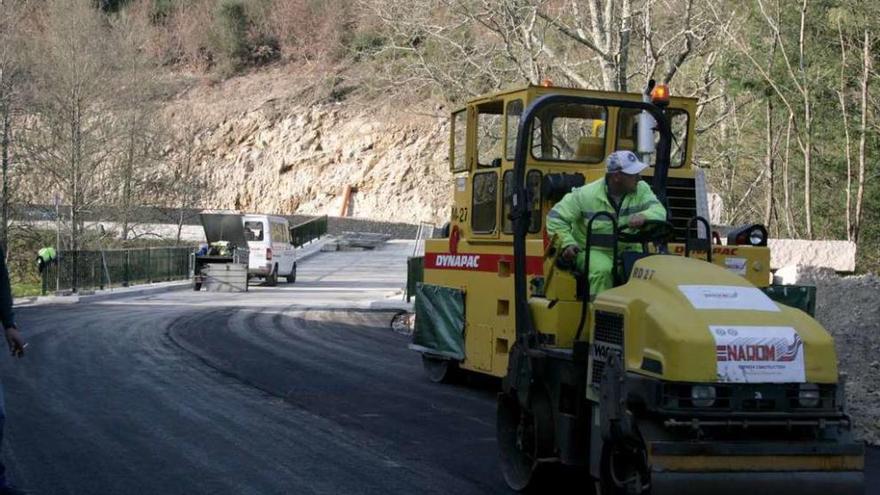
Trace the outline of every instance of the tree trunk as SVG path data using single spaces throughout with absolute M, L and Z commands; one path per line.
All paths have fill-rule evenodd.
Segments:
M 791 138 L 792 125 L 794 116 L 790 113 L 786 133 L 786 139 L 785 152 L 783 160 L 783 179 L 784 208 L 788 235 L 791 238 L 797 238 L 797 233 L 794 224 L 794 216 L 792 212 L 790 198 L 790 177 L 789 166 L 790 160 Z
M 623 0 L 621 14 L 621 24 L 619 36 L 619 42 L 616 72 L 617 74 L 617 91 L 627 92 L 627 79 L 631 26 L 631 0 Z
M 860 131 L 859 154 L 858 186 L 857 191 L 855 209 L 852 241 L 858 243 L 860 231 L 865 181 L 867 120 L 868 107 L 867 103 L 871 70 L 871 41 L 869 31 L 865 29 L 863 45 L 863 73 L 861 89 L 861 110 Z
M 590 0 L 589 3 L 591 31 L 592 37 L 595 43 L 601 50 L 604 54 L 612 56 L 612 46 L 611 21 L 613 1 L 606 1 L 604 13 L 601 11 L 597 0 Z M 614 61 L 607 57 L 600 56 L 602 72 L 603 85 L 605 90 L 612 91 L 616 90 L 617 80 L 617 72 Z
M 799 69 L 802 81 L 802 93 L 804 104 L 805 147 L 804 152 L 804 199 L 806 230 L 807 239 L 813 239 L 811 181 L 812 151 L 812 112 L 809 82 L 806 75 L 805 42 L 805 21 L 807 13 L 808 0 L 804 0 L 801 9 L 799 40 Z
M 807 239 L 813 239 L 812 208 L 811 184 L 812 146 L 812 110 L 810 102 L 810 94 L 808 88 L 804 93 L 804 101 L 805 107 L 804 111 L 805 119 L 805 133 L 804 166 L 804 205 L 805 211 L 806 233 Z
M 838 93 L 841 108 L 844 131 L 845 144 L 846 172 L 845 209 L 846 232 L 847 240 L 852 240 L 853 231 L 852 212 L 852 168 L 851 145 L 851 140 L 848 125 L 848 118 L 843 89 Z
M 9 191 L 9 153 L 11 118 L 8 106 L 4 105 L 3 110 L 3 119 L 2 140 L 0 140 L 0 155 L 2 155 L 2 205 L 0 205 L 0 230 L 0 247 L 2 247 L 4 253 L 8 253 L 8 227 Z
M 771 224 L 772 216 L 774 205 L 774 164 L 773 128 L 773 109 L 772 98 L 766 97 L 766 127 L 765 166 L 767 171 L 766 194 L 766 208 L 764 218 L 764 225 L 769 231 Z
M 73 255 L 72 272 L 72 290 L 77 291 L 78 285 L 79 227 L 80 216 L 79 214 L 82 191 L 80 189 L 81 173 L 80 169 L 81 163 L 82 146 L 81 139 L 81 115 L 78 101 L 74 107 L 74 114 L 71 123 L 71 160 L 72 182 L 72 192 L 70 204 L 71 211 L 70 216 L 71 226 L 70 235 L 71 243 L 70 247 Z
M 852 240 L 852 170 L 851 139 L 849 131 L 848 115 L 845 96 L 846 88 L 846 46 L 840 21 L 838 21 L 838 30 L 841 53 L 840 87 L 838 94 L 842 117 L 845 142 L 846 174 L 845 209 L 846 232 L 847 240 Z
M 135 153 L 134 132 L 133 128 L 129 128 L 129 141 L 123 169 L 123 183 L 122 239 L 125 243 L 128 239 L 131 204 L 134 154 Z

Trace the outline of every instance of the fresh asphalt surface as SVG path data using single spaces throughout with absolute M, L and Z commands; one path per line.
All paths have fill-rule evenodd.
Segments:
M 392 494 L 461 494 L 508 493 L 499 472 L 494 434 L 494 399 L 497 383 L 486 381 L 453 386 L 432 384 L 423 377 L 419 356 L 406 348 L 408 338 L 389 329 L 392 312 L 366 308 L 401 287 L 409 244 L 391 244 L 374 253 L 323 253 L 302 263 L 297 284 L 273 288 L 253 287 L 246 295 L 182 291 L 73 305 L 24 308 L 17 312 L 30 347 L 23 360 L 0 359 L 8 413 L 3 454 L 14 481 L 37 494 Z M 869 453 L 869 478 L 877 479 L 880 457 L 875 449 Z

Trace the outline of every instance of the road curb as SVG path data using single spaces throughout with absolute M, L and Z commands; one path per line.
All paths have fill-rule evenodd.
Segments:
M 132 287 L 101 291 L 84 291 L 84 293 L 59 296 L 53 295 L 13 299 L 13 308 L 22 308 L 49 305 L 57 305 L 76 304 L 82 302 L 89 302 L 110 299 L 139 296 L 189 288 L 191 284 L 190 280 L 171 281 L 160 284 L 140 285 Z
M 179 290 L 187 289 L 192 287 L 192 281 L 188 279 L 173 282 L 169 282 L 158 285 L 136 286 L 123 289 L 118 289 L 111 291 L 97 291 L 91 294 L 79 296 L 80 302 L 88 302 L 111 299 L 140 296 Z

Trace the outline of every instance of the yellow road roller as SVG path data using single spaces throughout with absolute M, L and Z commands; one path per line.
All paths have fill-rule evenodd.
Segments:
M 724 245 L 715 242 L 697 204 L 696 172 L 688 167 L 693 145 L 694 100 L 670 98 L 654 103 L 644 95 L 531 86 L 478 99 L 453 115 L 451 153 L 455 201 L 446 237 L 426 241 L 424 281 L 416 290 L 416 326 L 411 347 L 420 352 L 430 379 L 443 382 L 462 369 L 503 377 L 497 408 L 497 438 L 504 480 L 516 491 L 539 487 L 554 464 L 570 465 L 584 474 L 585 490 L 601 494 L 738 494 L 744 493 L 864 494 L 864 446 L 853 438 L 831 335 L 805 311 L 770 298 L 766 229 L 756 224 L 732 231 Z M 644 176 L 669 214 L 666 220 L 649 221 L 636 231 L 618 225 L 615 213 L 599 212 L 586 216 L 585 253 L 598 246 L 614 251 L 614 288 L 592 295 L 587 277 L 567 268 L 544 225 L 548 210 L 568 191 L 603 173 L 602 159 L 617 148 L 634 150 L 652 165 Z M 617 252 L 620 242 L 642 245 L 641 251 Z M 611 235 L 592 235 L 593 228 L 602 222 Z

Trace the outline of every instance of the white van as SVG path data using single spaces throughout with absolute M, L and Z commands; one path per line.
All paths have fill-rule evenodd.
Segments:
M 285 277 L 288 283 L 294 283 L 296 278 L 296 270 L 297 266 L 294 247 L 291 242 L 289 224 L 286 218 L 277 216 L 250 214 L 242 215 L 242 223 L 249 250 L 249 277 L 260 277 L 265 279 L 267 285 L 272 286 L 276 285 L 279 277 Z

